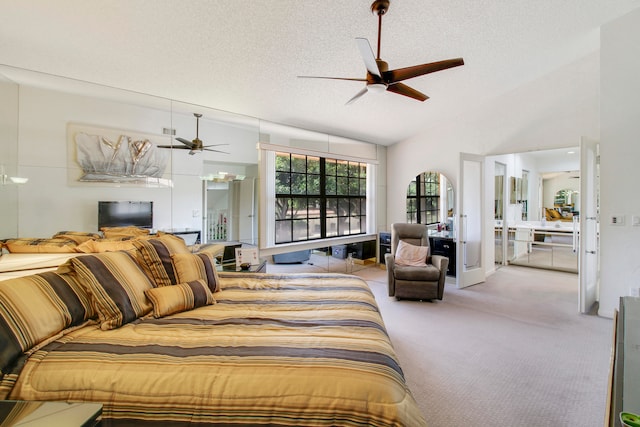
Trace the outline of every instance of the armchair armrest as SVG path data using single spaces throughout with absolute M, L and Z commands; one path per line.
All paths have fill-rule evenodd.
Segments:
M 385 262 L 387 271 L 388 281 L 388 296 L 395 296 L 395 278 L 393 272 L 395 261 L 394 255 L 388 252 L 385 256 Z

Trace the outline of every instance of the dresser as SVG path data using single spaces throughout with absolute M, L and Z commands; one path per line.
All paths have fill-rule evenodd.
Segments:
M 431 249 L 431 254 L 445 256 L 449 258 L 449 262 L 447 271 L 447 275 L 455 277 L 456 275 L 456 240 L 452 237 L 450 232 L 446 231 L 444 232 L 438 232 L 430 235 L 429 237 Z

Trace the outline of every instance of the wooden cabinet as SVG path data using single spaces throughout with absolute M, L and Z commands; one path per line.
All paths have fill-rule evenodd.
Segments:
M 449 258 L 449 262 L 448 266 L 447 275 L 455 277 L 456 275 L 456 241 L 450 237 L 430 236 L 429 239 L 430 240 L 431 252 L 434 255 L 440 255 L 445 256 Z

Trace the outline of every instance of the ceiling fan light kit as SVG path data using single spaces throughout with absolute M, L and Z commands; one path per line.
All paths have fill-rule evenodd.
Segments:
M 209 148 L 224 145 L 229 145 L 225 143 L 221 144 L 203 145 L 203 141 L 199 139 L 199 120 L 203 115 L 198 113 L 192 113 L 196 118 L 196 138 L 190 141 L 186 139 L 178 137 L 174 138 L 184 145 L 158 145 L 159 148 L 178 149 L 184 149 L 189 150 L 189 155 L 193 155 L 198 152 L 207 151 L 217 152 L 226 154 L 230 154 L 220 150 Z
M 386 14 L 390 5 L 390 0 L 375 0 L 371 6 L 371 12 L 378 15 L 378 27 L 377 56 L 374 55 L 369 42 L 366 38 L 355 38 L 367 71 L 366 78 L 351 78 L 308 76 L 298 76 L 302 78 L 311 78 L 356 81 L 366 82 L 366 86 L 346 103 L 350 104 L 369 92 L 379 93 L 387 91 L 408 97 L 422 102 L 430 97 L 406 85 L 402 81 L 427 74 L 459 66 L 464 65 L 463 58 L 458 58 L 423 64 L 392 70 L 388 70 L 388 64 L 380 58 L 382 16 Z

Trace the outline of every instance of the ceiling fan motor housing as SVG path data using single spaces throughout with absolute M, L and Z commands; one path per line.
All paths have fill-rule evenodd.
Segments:
M 390 1 L 388 0 L 377 0 L 372 3 L 371 7 L 371 11 L 379 15 L 383 15 L 387 12 L 390 5 Z

